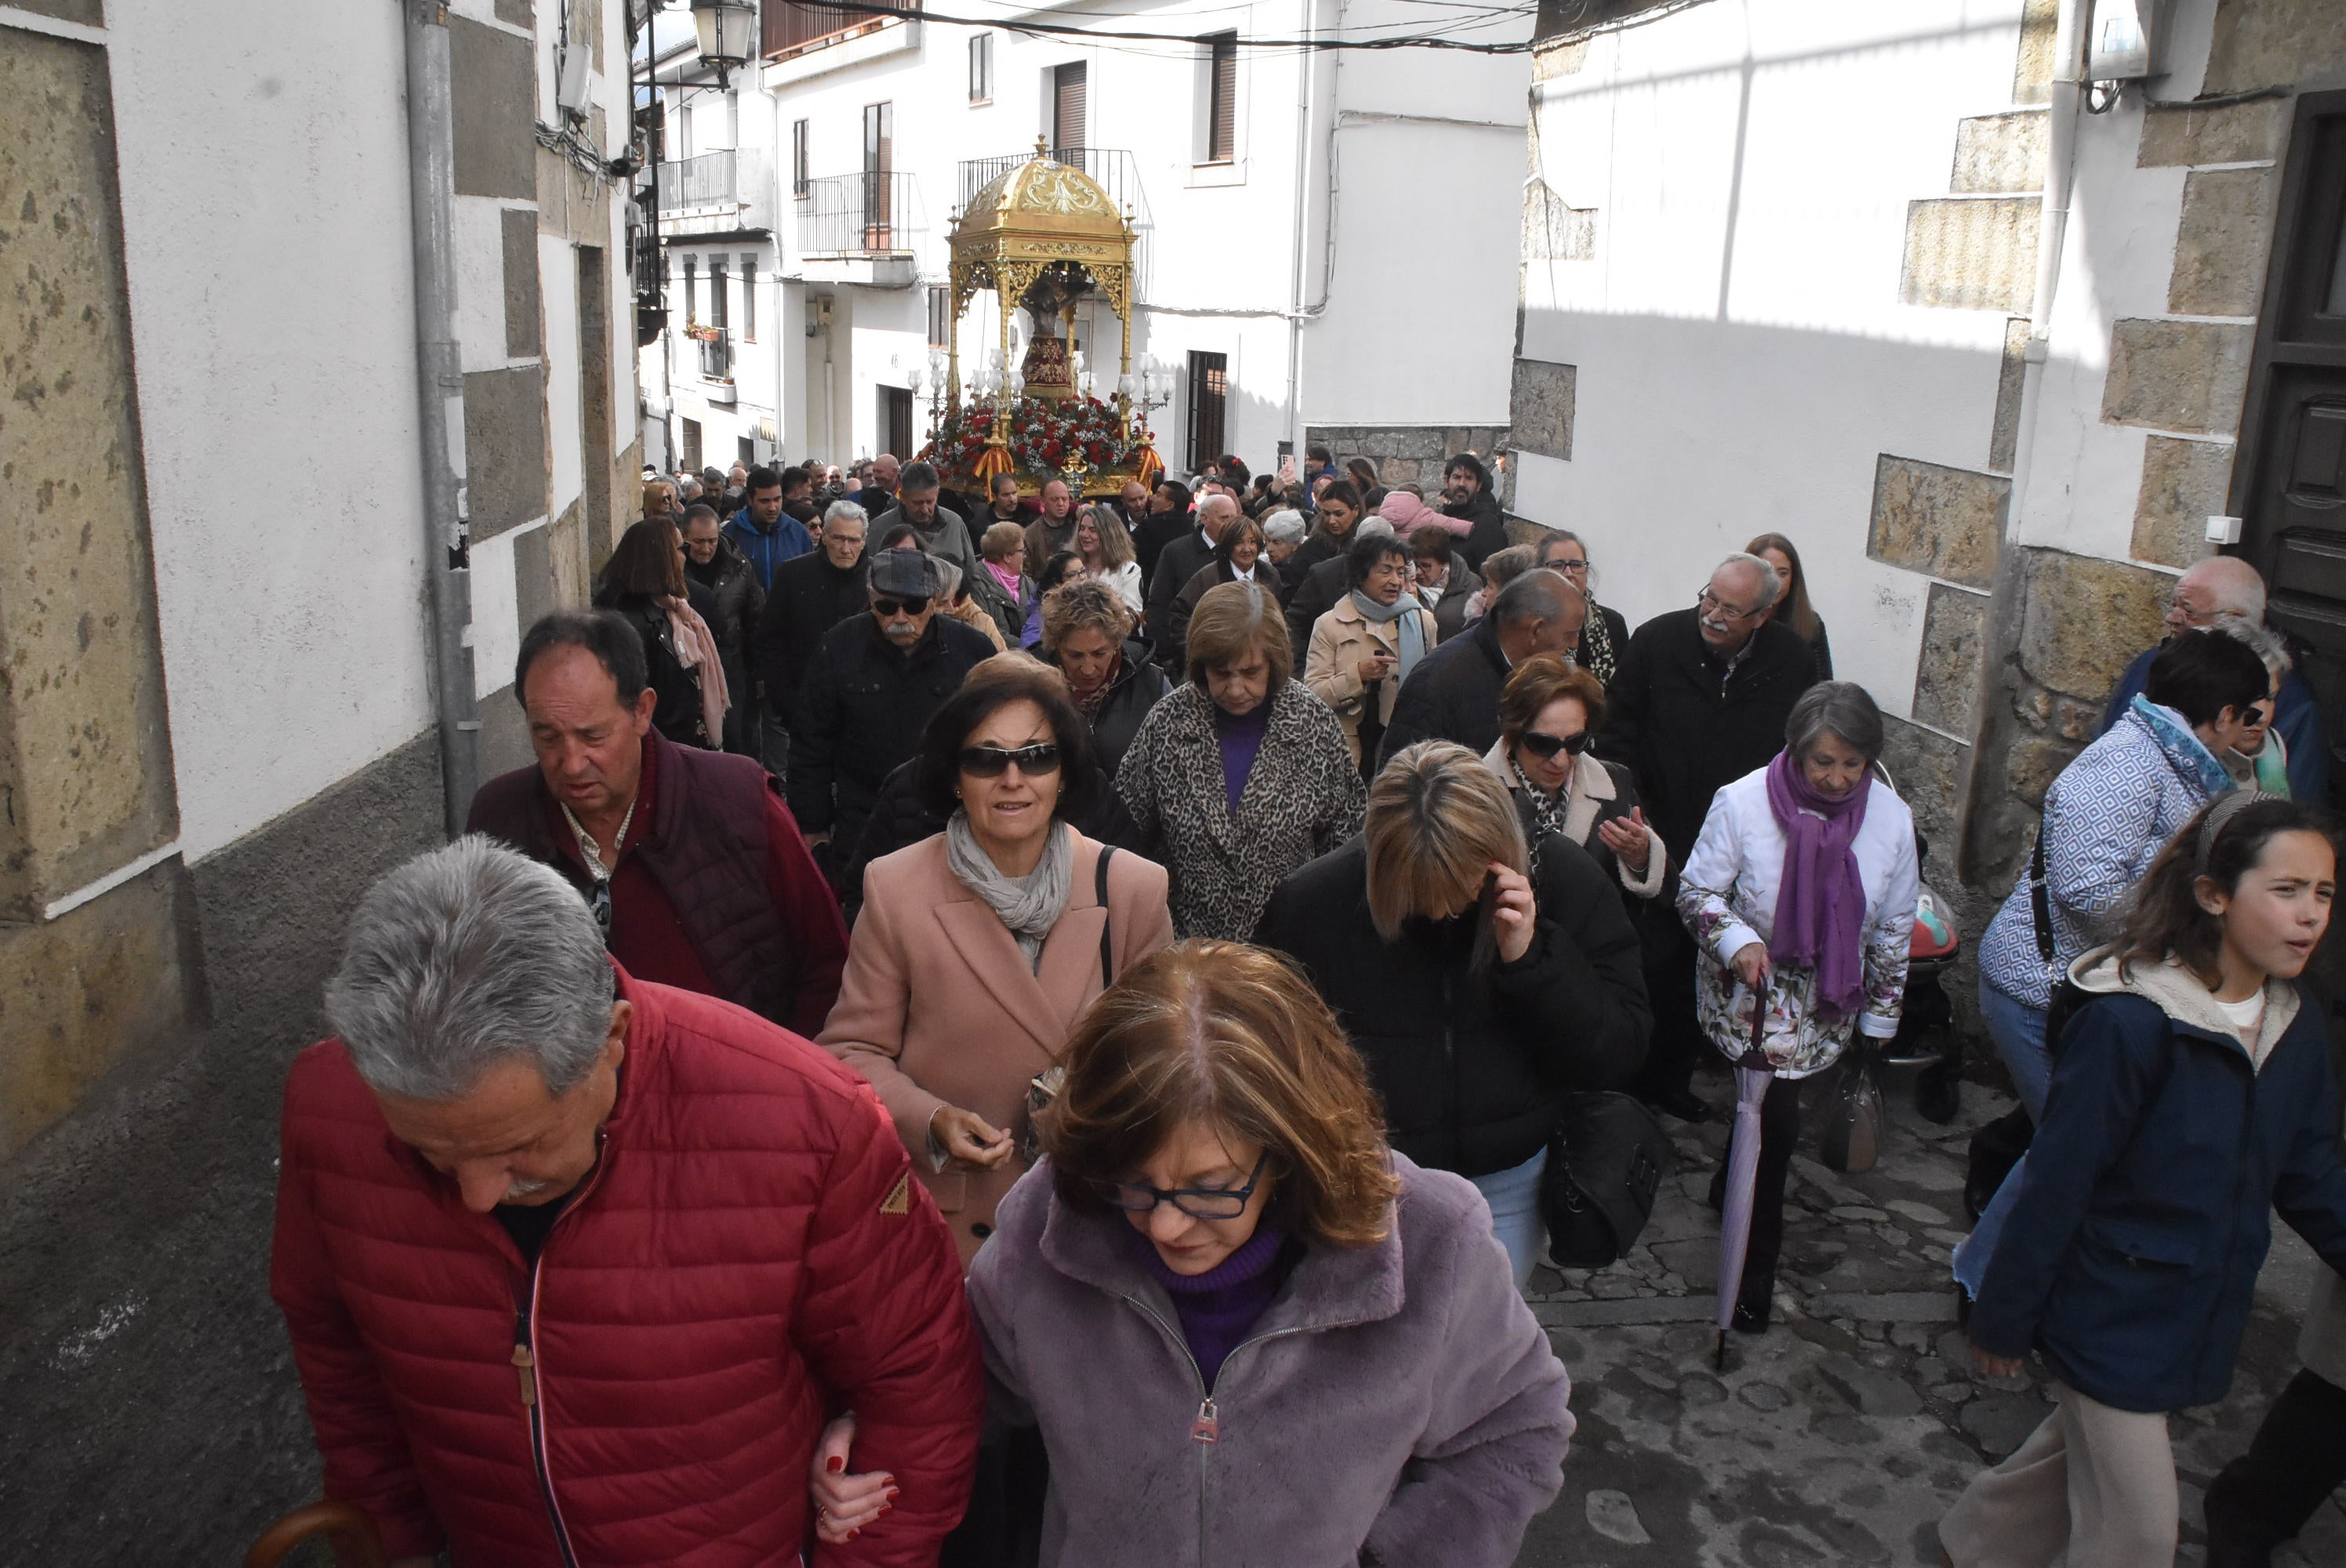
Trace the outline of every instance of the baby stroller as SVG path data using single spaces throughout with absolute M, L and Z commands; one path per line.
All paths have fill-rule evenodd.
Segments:
M 1943 983 L 1961 954 L 1962 941 L 1947 905 L 1925 881 L 1921 890 L 1910 950 L 1910 968 L 1898 1033 L 1884 1046 L 1881 1059 L 1885 1066 L 1918 1068 L 1915 1089 L 1917 1113 L 1936 1125 L 1951 1122 L 1958 1108 L 1963 1041 L 1953 1025 L 1953 1009 Z M 1927 841 L 1917 832 L 1918 862 L 1927 857 Z

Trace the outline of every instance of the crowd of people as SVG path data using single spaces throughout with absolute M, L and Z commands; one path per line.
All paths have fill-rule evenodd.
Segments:
M 1899 1029 L 1921 876 L 1914 819 L 1882 767 L 1886 723 L 1862 685 L 1841 681 L 1794 544 L 1767 533 L 1717 564 L 1690 604 L 1636 627 L 1598 599 L 1587 542 L 1560 529 L 1513 545 L 1485 463 L 1461 453 L 1433 496 L 1313 448 L 1300 473 L 1256 476 L 1237 458 L 1097 498 L 1002 474 L 973 498 L 919 460 L 654 479 L 584 610 L 552 613 L 525 632 L 514 677 L 536 760 L 483 787 L 464 838 L 385 876 L 359 908 L 326 1004 L 336 1036 L 303 1054 L 288 1082 L 274 1275 L 334 1497 L 365 1509 L 398 1559 L 569 1563 L 1128 1563 L 1201 1562 L 1505 1564 L 1563 1483 L 1569 1380 L 1521 1295 L 1546 1252 L 1545 1195 L 1568 1103 L 1606 1090 L 1686 1122 L 1720 1116 L 1692 1076 L 1709 1052 L 1734 1067 L 1739 1113 L 1712 1195 L 1749 1170 L 1749 1248 L 1723 1290 L 1737 1330 L 1770 1330 L 1802 1082 Z M 2037 860 L 1983 944 L 1983 1008 L 2035 1132 L 1957 1263 L 1983 1366 L 2040 1353 L 2058 1381 L 2055 1414 L 1966 1493 L 1941 1532 L 1952 1563 L 2170 1561 L 2178 1510 L 2163 1413 L 2222 1395 L 2275 1205 L 2333 1266 L 2346 1266 L 2346 1192 L 2319 1011 L 2297 987 L 2335 887 L 2319 718 L 2244 565 L 2218 560 L 2182 577 L 2168 639 L 2049 796 Z M 2258 1562 L 2342 1478 L 2306 1451 L 2346 1435 L 2334 1343 L 2208 1502 L 2211 1533 Z

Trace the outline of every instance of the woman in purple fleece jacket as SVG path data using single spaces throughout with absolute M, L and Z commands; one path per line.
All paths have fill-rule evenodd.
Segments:
M 1391 1154 L 1362 1066 L 1324 1003 L 1280 957 L 1239 944 L 1195 941 L 1159 952 L 1096 1002 L 1068 1042 L 1065 1086 L 1041 1124 L 1046 1156 L 1005 1198 L 968 1278 L 990 1372 L 994 1421 L 1039 1427 L 1052 1466 L 1041 1556 L 1044 1567 L 1352 1568 L 1372 1563 L 1501 1568 L 1514 1561 L 1528 1521 L 1556 1496 L 1573 1420 L 1566 1373 L 1517 1291 L 1479 1193 L 1464 1180 Z

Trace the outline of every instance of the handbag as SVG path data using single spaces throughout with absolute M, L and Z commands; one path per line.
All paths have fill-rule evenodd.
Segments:
M 1018 1153 L 1025 1163 L 1031 1166 L 1040 1157 L 1039 1135 L 1036 1130 L 1038 1117 L 1056 1097 L 1064 1082 L 1065 1066 L 1057 1063 L 1031 1077 L 1026 1090 L 1025 1124 L 1020 1132 Z M 1113 846 L 1103 846 L 1096 862 L 1096 898 L 1104 916 L 1100 940 L 1099 961 L 1103 993 L 1114 981 L 1112 920 L 1108 901 L 1109 865 L 1117 850 Z
M 1883 1100 L 1872 1072 L 1872 1048 L 1860 1043 L 1844 1061 L 1833 1091 L 1831 1114 L 1821 1136 L 1820 1160 L 1834 1171 L 1858 1175 L 1872 1170 L 1878 1160 L 1884 1117 Z
M 1676 1150 L 1651 1111 L 1631 1095 L 1612 1091 L 1571 1094 L 1551 1139 L 1538 1197 L 1552 1260 L 1559 1268 L 1596 1268 L 1617 1262 L 1633 1246 L 1650 1216 L 1659 1182 L 1676 1167 Z

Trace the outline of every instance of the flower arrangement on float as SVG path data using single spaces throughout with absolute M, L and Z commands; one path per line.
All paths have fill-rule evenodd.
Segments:
M 1035 489 L 1049 479 L 1090 475 L 1096 483 L 1112 479 L 1118 487 L 1127 476 L 1151 483 L 1163 465 L 1153 450 L 1153 433 L 1137 422 L 1129 424 L 1117 406 L 1094 397 L 1074 396 L 1054 401 L 1028 395 L 1000 406 L 980 401 L 946 409 L 923 456 L 955 479 L 984 481 L 996 473 L 1011 472 Z

